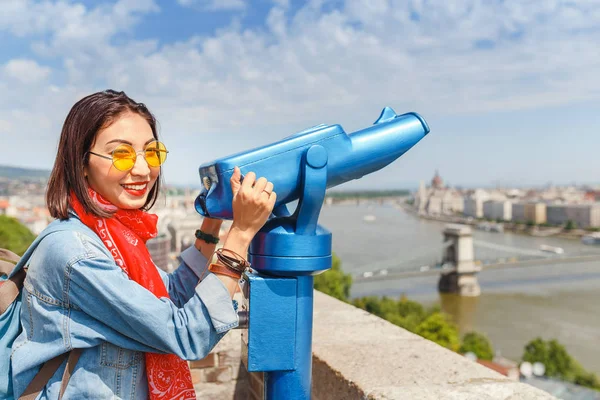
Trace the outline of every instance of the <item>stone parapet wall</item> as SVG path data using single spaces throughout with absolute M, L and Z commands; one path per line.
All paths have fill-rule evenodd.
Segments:
M 491 370 L 362 310 L 315 291 L 313 338 L 313 400 L 386 399 L 411 400 L 415 399 L 430 400 L 448 399 L 465 400 L 538 400 L 555 399 L 550 395 L 531 386 L 511 380 Z M 258 400 L 263 399 L 262 373 L 248 374 L 241 362 L 241 331 L 235 329 L 226 336 L 206 359 L 191 364 L 198 395 L 202 399 L 215 399 Z
M 367 312 L 315 291 L 313 341 L 313 391 L 315 399 L 390 399 L 407 400 L 420 399 L 424 400 L 453 399 L 462 400 L 523 399 L 539 400 L 555 398 L 531 386 L 511 380 L 415 334 L 409 332 Z

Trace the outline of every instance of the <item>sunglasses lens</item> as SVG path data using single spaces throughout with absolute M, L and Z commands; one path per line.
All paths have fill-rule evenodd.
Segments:
M 122 171 L 126 171 L 130 170 L 134 166 L 136 159 L 136 155 L 135 151 L 132 147 L 128 145 L 123 144 L 116 147 L 112 154 L 113 158 L 113 164 L 118 170 Z
M 145 150 L 145 158 L 148 164 L 153 167 L 158 167 L 162 165 L 165 161 L 167 156 L 167 151 L 165 146 L 162 142 L 155 141 L 148 144 Z

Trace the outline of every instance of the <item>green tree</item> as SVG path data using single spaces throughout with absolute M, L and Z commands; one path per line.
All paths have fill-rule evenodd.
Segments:
M 413 301 L 409 300 L 404 294 L 397 303 L 397 310 L 399 314 L 403 317 L 407 317 L 411 315 L 415 315 L 421 319 L 424 319 L 426 316 L 426 312 L 424 308 L 420 303 Z
M 444 314 L 436 312 L 432 314 L 428 317 L 416 327 L 415 333 L 453 351 L 458 351 L 460 344 L 458 330 L 454 324 L 450 322 Z
M 581 384 L 588 387 L 596 388 L 598 381 L 596 376 L 584 370 L 582 366 L 568 354 L 564 346 L 555 340 L 545 341 L 538 337 L 528 343 L 525 347 L 525 351 L 523 357 L 523 361 L 536 362 L 540 362 L 544 364 L 546 368 L 545 374 L 550 377 L 553 377 L 570 382 Z
M 600 391 L 600 379 L 594 373 L 583 371 L 575 375 L 573 383 L 583 386 L 595 389 Z
M 484 335 L 480 333 L 474 332 L 470 332 L 465 334 L 463 338 L 463 342 L 460 348 L 459 352 L 463 354 L 469 352 L 473 352 L 479 359 L 488 360 L 492 360 L 494 356 L 494 352 L 491 343 L 488 338 Z
M 577 224 L 573 221 L 572 220 L 568 220 L 565 226 L 565 230 L 571 230 L 577 228 Z
M 29 231 L 29 229 L 20 223 L 14 218 L 0 215 L 0 248 L 5 248 L 12 251 L 17 254 L 22 255 L 36 237 Z
M 334 253 L 332 256 L 332 268 L 314 277 L 314 288 L 324 293 L 341 300 L 347 302 L 352 284 L 352 276 L 343 272 L 341 268 L 341 261 Z
M 397 303 L 396 309 L 399 317 L 395 323 L 397 325 L 412 332 L 415 332 L 417 327 L 426 317 L 432 313 L 427 311 L 420 303 L 406 299 L 406 296 L 402 296 Z

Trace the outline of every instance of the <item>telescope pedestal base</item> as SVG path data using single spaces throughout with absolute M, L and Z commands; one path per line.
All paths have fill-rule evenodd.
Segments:
M 295 353 L 296 369 L 292 371 L 280 371 L 264 372 L 264 391 L 266 399 L 307 400 L 311 400 L 312 358 L 312 334 L 313 312 L 313 276 L 300 276 L 296 278 L 297 280 L 297 292 L 298 298 L 296 314 L 296 334 Z

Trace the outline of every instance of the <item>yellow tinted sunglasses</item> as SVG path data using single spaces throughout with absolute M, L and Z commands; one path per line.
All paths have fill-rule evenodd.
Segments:
M 88 152 L 99 157 L 112 160 L 112 163 L 115 168 L 123 172 L 131 170 L 134 166 L 137 159 L 137 153 L 131 145 L 125 144 L 120 144 L 112 151 L 111 156 L 102 155 L 91 151 Z M 149 143 L 148 143 L 143 151 L 145 159 L 149 166 L 154 167 L 160 167 L 166 160 L 168 151 L 163 143 L 158 141 L 154 141 Z

